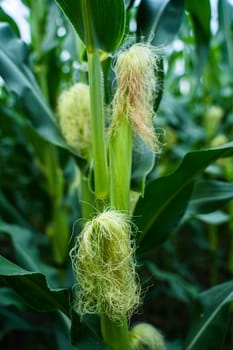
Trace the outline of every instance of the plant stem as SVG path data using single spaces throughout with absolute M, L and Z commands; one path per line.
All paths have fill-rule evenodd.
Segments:
M 132 155 L 133 139 L 132 130 L 126 118 L 123 116 L 110 138 L 109 148 L 110 170 L 110 197 L 111 207 L 117 210 L 122 210 L 129 214 L 130 181 L 131 177 Z M 120 349 L 128 350 L 130 349 L 128 328 L 126 316 L 121 325 L 115 324 L 104 315 L 101 319 L 101 324 L 102 332 L 105 342 L 114 350 L 122 350 Z
M 93 40 L 91 32 L 88 3 L 83 0 L 81 0 L 82 2 L 84 24 L 87 44 L 88 66 L 90 92 L 91 110 L 92 132 L 93 157 L 94 165 L 94 176 L 95 194 L 99 211 L 103 210 L 107 200 L 109 199 L 109 185 L 107 159 L 107 152 L 105 140 L 105 130 L 104 107 L 104 83 L 103 79 L 99 53 L 93 46 Z M 114 324 L 106 315 L 102 314 L 101 316 L 101 328 L 104 342 L 114 350 L 129 350 L 128 329 L 126 319 L 123 321 L 122 326 Z
M 44 170 L 46 174 L 47 182 L 47 190 L 49 194 L 52 201 L 52 221 L 47 230 L 47 234 L 51 237 L 54 253 L 54 258 L 57 264 L 62 265 L 65 261 L 67 257 L 68 252 L 69 230 L 69 225 L 68 214 L 67 209 L 62 202 L 64 190 L 64 181 L 62 171 L 59 164 L 58 154 L 56 148 L 52 145 L 48 145 L 47 152 L 45 152 L 44 165 L 45 166 Z
M 111 206 L 116 209 L 126 211 L 128 214 L 129 210 L 130 182 L 131 176 L 133 139 L 132 134 L 132 129 L 125 117 L 122 117 L 117 129 L 111 137 L 109 147 L 110 169 L 111 178 L 110 179 L 110 190 Z
M 93 155 L 94 167 L 94 176 L 95 194 L 99 211 L 103 210 L 105 203 L 109 197 L 109 185 L 107 159 L 107 153 L 105 137 L 104 99 L 104 91 L 102 71 L 99 54 L 97 50 L 94 49 L 90 30 L 87 4 L 83 4 L 84 14 L 83 12 L 84 24 L 87 41 L 88 68 L 90 92 L 91 110 L 92 132 Z M 114 350 L 129 350 L 129 342 L 127 322 L 126 318 L 122 321 L 122 325 L 120 326 L 111 321 L 105 314 L 100 314 L 102 335 L 105 343 L 110 346 Z M 124 205 L 123 209 L 128 209 L 128 205 Z
M 105 314 L 101 314 L 101 329 L 104 340 L 107 345 L 111 347 L 112 350 L 130 350 L 128 331 L 127 319 L 125 318 L 120 325 L 113 323 Z
M 40 160 L 43 169 L 46 176 L 47 184 L 47 190 L 52 202 L 52 219 L 50 224 L 47 228 L 47 234 L 50 236 L 52 244 L 55 262 L 59 265 L 64 264 L 68 254 L 69 229 L 69 222 L 67 209 L 62 202 L 64 191 L 64 183 L 63 174 L 59 162 L 59 158 L 57 150 L 54 145 L 53 145 L 41 140 L 40 144 L 37 146 L 39 150 L 38 154 L 40 154 L 43 148 L 43 156 Z M 40 87 L 44 97 L 49 104 L 49 97 L 46 64 L 46 58 L 43 56 L 43 65 L 41 62 L 42 57 L 41 44 L 43 38 L 44 26 L 44 20 L 46 12 L 45 2 L 32 1 L 30 2 L 31 8 L 31 27 L 32 45 L 36 54 L 36 63 L 34 69 L 37 76 Z
M 103 86 L 101 66 L 98 53 L 94 52 L 92 53 L 88 53 L 89 78 L 91 107 L 92 129 L 93 154 L 94 164 L 94 172 L 95 194 L 97 201 L 98 209 L 102 211 L 104 207 L 103 200 L 107 200 L 109 196 L 109 189 L 107 161 L 107 155 L 104 131 L 105 127 L 104 120 L 104 109 Z M 101 316 L 101 325 L 103 340 L 108 345 L 114 350 L 129 350 L 129 343 L 127 322 L 126 318 L 122 322 L 122 326 L 120 326 L 111 321 L 106 315 L 102 314 Z M 123 200 L 128 203 L 127 195 Z M 124 205 L 123 209 L 128 209 L 128 205 Z M 121 192 L 116 186 L 116 191 Z M 118 173 L 116 169 L 116 177 Z
M 107 160 L 107 155 L 105 137 L 105 132 L 104 104 L 103 81 L 100 60 L 98 52 L 94 51 L 88 53 L 88 63 L 89 79 L 90 91 L 91 111 L 92 133 L 93 150 L 94 170 L 94 174 L 95 194 L 97 200 L 106 200 L 109 195 L 108 175 Z
M 86 221 L 91 219 L 93 215 L 93 210 L 92 203 L 94 202 L 95 198 L 94 199 L 94 194 L 91 190 L 89 186 L 89 181 L 87 177 L 85 175 L 81 174 L 81 202 L 82 214 L 82 218 Z

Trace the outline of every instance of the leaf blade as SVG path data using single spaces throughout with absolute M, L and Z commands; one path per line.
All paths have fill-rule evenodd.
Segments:
M 41 312 L 45 312 L 60 309 L 63 313 L 69 317 L 69 297 L 67 289 L 50 289 L 47 283 L 46 279 L 44 275 L 38 272 L 31 272 L 24 269 L 8 260 L 0 255 L 0 275 L 4 277 L 9 285 L 19 294 L 26 304 L 35 310 Z
M 195 308 L 199 310 L 199 315 L 195 314 L 194 323 L 191 329 L 185 345 L 183 350 L 195 350 L 200 349 L 207 350 L 209 349 L 218 350 L 220 345 L 222 342 L 222 337 L 225 331 L 224 322 L 222 326 L 221 313 L 225 314 L 228 310 L 227 309 L 228 305 L 233 301 L 233 280 L 227 282 L 220 285 L 214 287 L 200 294 L 199 300 L 201 304 L 201 311 L 199 308 Z M 221 335 L 215 333 L 218 329 Z M 218 323 L 218 317 L 220 320 Z M 213 328 L 215 332 L 212 331 Z
M 221 147 L 199 151 L 193 151 L 186 154 L 182 162 L 176 171 L 170 175 L 156 179 L 149 183 L 146 188 L 144 197 L 139 200 L 134 211 L 134 221 L 139 230 L 138 241 L 140 244 L 138 248 L 138 253 L 144 253 L 149 251 L 165 240 L 178 226 L 185 212 L 191 196 L 195 178 L 210 164 L 220 157 L 233 156 L 233 141 Z
M 233 199 L 233 184 L 221 181 L 211 180 L 201 180 L 196 183 L 194 189 L 187 211 L 186 216 L 189 217 L 193 215 L 206 214 L 210 213 L 217 210 L 222 206 L 229 201 Z
M 209 47 L 210 40 L 211 36 L 210 22 L 211 18 L 211 8 L 209 0 L 203 0 L 201 8 L 197 1 L 193 0 L 185 0 L 185 7 L 189 12 L 191 16 L 192 21 L 195 35 L 196 45 L 196 49 L 197 55 L 199 59 L 199 69 L 200 73 L 203 68 L 207 58 Z
M 27 115 L 31 125 L 41 137 L 54 144 L 63 148 L 67 148 L 59 129 L 55 122 L 54 117 L 52 112 L 46 103 L 34 78 L 31 71 L 29 69 L 26 64 L 27 54 L 27 49 L 25 44 L 15 36 L 8 24 L 0 24 L 0 34 L 1 38 L 0 45 L 0 74 L 5 81 L 9 89 L 17 95 L 23 105 L 24 109 L 28 112 Z
M 155 46 L 166 45 L 172 42 L 177 34 L 181 24 L 183 18 L 184 8 L 184 0 L 162 0 L 158 1 L 148 0 L 143 0 L 139 6 L 138 17 L 138 36 L 144 38 Z
M 56 0 L 74 27 L 76 31 L 89 50 L 98 49 L 108 52 L 114 51 L 120 43 L 124 32 L 125 24 L 125 4 L 123 0 L 88 0 L 84 1 L 80 0 Z

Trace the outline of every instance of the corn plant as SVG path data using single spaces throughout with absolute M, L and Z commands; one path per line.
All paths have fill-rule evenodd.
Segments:
M 204 0 L 201 6 L 195 0 L 128 0 L 24 0 L 23 4 L 29 12 L 30 43 L 26 44 L 20 37 L 20 29 L 4 8 L 0 6 L 0 96 L 1 140 L 0 243 L 0 308 L 1 320 L 0 343 L 2 348 L 37 349 L 65 349 L 162 350 L 231 349 L 233 343 L 232 322 L 233 280 L 233 225 L 233 187 L 232 96 L 233 90 L 230 73 L 233 69 L 232 60 L 233 48 L 230 33 L 233 7 L 228 1 L 218 1 L 218 33 L 211 31 L 211 2 Z

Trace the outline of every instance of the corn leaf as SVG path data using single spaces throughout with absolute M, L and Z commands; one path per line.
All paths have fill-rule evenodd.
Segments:
M 24 42 L 17 38 L 8 24 L 0 24 L 0 35 L 1 39 L 0 44 L 0 74 L 5 81 L 8 89 L 15 93 L 24 109 L 27 113 L 27 117 L 31 124 L 31 125 L 42 138 L 56 145 L 63 147 L 67 147 L 57 126 L 52 112 L 46 103 L 42 94 L 32 73 L 27 64 L 27 48 Z
M 182 22 L 184 11 L 184 0 L 161 0 L 157 1 L 151 0 L 142 0 L 139 7 L 138 14 L 138 28 L 137 33 L 139 37 L 143 37 L 146 40 L 157 46 L 160 45 L 166 45 L 172 42 L 177 34 L 179 30 L 180 26 Z
M 185 216 L 188 217 L 199 214 L 205 214 L 210 213 L 220 208 L 229 201 L 233 199 L 233 184 L 221 181 L 211 180 L 201 180 L 196 183 L 194 189 L 187 211 Z
M 2 7 L 0 7 L 0 21 L 3 22 L 7 22 L 12 26 L 10 27 L 14 30 L 15 34 L 19 37 L 20 36 L 20 32 L 18 27 L 15 21 L 4 11 Z
M 185 8 L 189 11 L 193 24 L 195 36 L 196 46 L 196 50 L 199 61 L 199 73 L 202 70 L 206 61 L 208 53 L 210 39 L 211 37 L 210 23 L 211 17 L 211 8 L 209 0 L 203 0 L 201 8 L 197 1 L 193 0 L 185 0 Z
M 69 316 L 69 295 L 67 290 L 63 289 L 51 289 L 48 285 L 46 279 L 44 275 L 38 272 L 31 272 L 24 269 L 8 260 L 0 255 L 0 275 L 4 277 L 10 287 L 14 289 L 20 296 L 26 304 L 30 306 L 33 309 L 39 312 L 45 312 L 49 311 L 58 310 L 62 311 L 65 315 Z
M 187 208 L 192 192 L 195 179 L 206 167 L 217 159 L 223 157 L 233 156 L 233 141 L 221 147 L 203 150 L 190 152 L 186 154 L 182 162 L 176 171 L 170 175 L 155 179 L 146 186 L 144 197 L 139 200 L 134 211 L 135 222 L 141 233 L 138 236 L 139 246 L 138 253 L 145 253 L 151 250 L 167 239 L 169 235 L 175 232 Z
M 98 49 L 108 52 L 114 51 L 120 43 L 124 33 L 125 21 L 125 4 L 123 0 L 56 0 L 74 27 L 76 31 L 89 50 Z
M 233 280 L 216 286 L 200 294 L 194 308 L 195 312 L 193 318 L 193 322 L 185 345 L 182 350 L 200 350 L 198 349 L 207 350 L 219 350 L 223 344 L 224 336 L 227 326 L 226 318 L 229 313 L 229 306 L 233 299 Z

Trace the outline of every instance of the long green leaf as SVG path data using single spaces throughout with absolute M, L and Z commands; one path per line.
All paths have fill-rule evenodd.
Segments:
M 13 18 L 8 15 L 3 9 L 4 8 L 0 7 L 0 21 L 3 22 L 8 22 L 11 26 L 15 33 L 18 37 L 20 36 L 20 32 L 18 27 L 16 23 L 13 19 Z
M 200 296 L 195 306 L 195 313 L 192 326 L 183 350 L 219 350 L 222 344 L 227 325 L 226 320 L 229 309 L 229 305 L 233 300 L 233 280 L 214 287 L 200 294 Z
M 214 211 L 218 209 L 230 200 L 233 199 L 233 183 L 227 183 L 222 181 L 210 180 L 203 180 L 196 183 L 190 202 L 185 216 L 188 217 L 199 214 L 206 214 Z
M 90 51 L 98 49 L 108 52 L 114 51 L 120 43 L 124 33 L 125 23 L 125 5 L 124 0 L 56 0 L 72 24 L 82 40 Z
M 0 255 L 0 275 L 4 277 L 9 285 L 18 293 L 25 303 L 35 310 L 41 312 L 45 312 L 59 309 L 61 311 L 66 315 L 69 316 L 69 295 L 67 290 L 63 289 L 51 289 L 48 285 L 45 277 L 43 274 L 36 272 L 31 272 L 26 270 L 6 259 Z
M 220 210 L 218 210 L 207 214 L 196 214 L 194 217 L 199 220 L 207 224 L 216 225 L 220 225 L 229 222 L 230 218 L 230 215 Z M 184 220 L 185 222 L 185 219 Z
M 145 261 L 145 265 L 148 269 L 153 277 L 155 278 L 156 284 L 161 281 L 165 282 L 169 285 L 169 289 L 172 293 L 173 296 L 185 303 L 190 302 L 190 299 L 195 299 L 193 298 L 198 296 L 198 291 L 196 287 L 187 282 L 181 277 L 178 274 L 171 272 L 164 271 L 160 269 L 156 266 L 156 264 L 151 261 Z
M 29 229 L 22 226 L 6 224 L 6 223 L 0 221 L 0 235 L 2 235 L 10 238 L 14 249 L 15 257 L 20 265 L 26 269 L 32 271 L 39 271 L 38 256 L 38 252 L 34 244 L 32 247 L 33 235 L 35 232 L 30 231 Z
M 233 69 L 233 47 L 232 32 L 233 12 L 233 6 L 232 2 L 223 0 L 220 0 L 218 3 L 219 26 L 221 31 L 221 34 L 223 34 L 227 51 L 227 57 L 229 65 L 232 73 Z
M 137 30 L 139 38 L 143 37 L 146 40 L 150 42 L 154 45 L 166 45 L 172 42 L 177 34 L 179 29 L 182 22 L 184 11 L 184 0 L 161 0 L 157 1 L 151 0 L 142 0 L 139 7 L 137 20 L 138 26 Z
M 168 238 L 168 236 L 176 230 L 187 208 L 191 196 L 195 178 L 210 164 L 220 157 L 233 156 L 233 141 L 221 147 L 191 152 L 186 154 L 181 164 L 175 172 L 171 175 L 155 179 L 146 186 L 144 198 L 139 199 L 134 212 L 135 223 L 139 229 L 138 242 L 139 242 L 138 253 L 146 253 Z
M 187 11 L 189 11 L 194 21 L 194 23 L 198 26 L 199 24 L 199 30 L 201 31 L 197 34 L 201 36 L 197 38 L 203 42 L 204 42 L 208 43 L 210 38 L 211 31 L 210 30 L 211 9 L 211 8 L 209 0 L 203 0 L 201 8 L 200 5 L 196 0 L 185 0 L 185 7 Z M 198 29 L 198 28 L 195 28 L 195 30 Z
M 56 145 L 67 148 L 65 143 L 57 126 L 52 112 L 46 103 L 42 95 L 34 77 L 27 65 L 27 47 L 23 42 L 15 36 L 9 25 L 5 24 L 0 24 L 0 74 L 5 81 L 9 89 L 16 94 L 27 113 L 27 117 L 30 121 L 32 126 L 41 137 Z
M 209 0 L 203 0 L 201 6 L 199 2 L 195 0 L 185 0 L 185 7 L 190 13 L 193 24 L 196 42 L 196 49 L 199 60 L 199 70 L 201 71 L 204 65 L 207 58 L 209 46 L 211 35 L 210 25 L 211 15 L 211 8 Z

